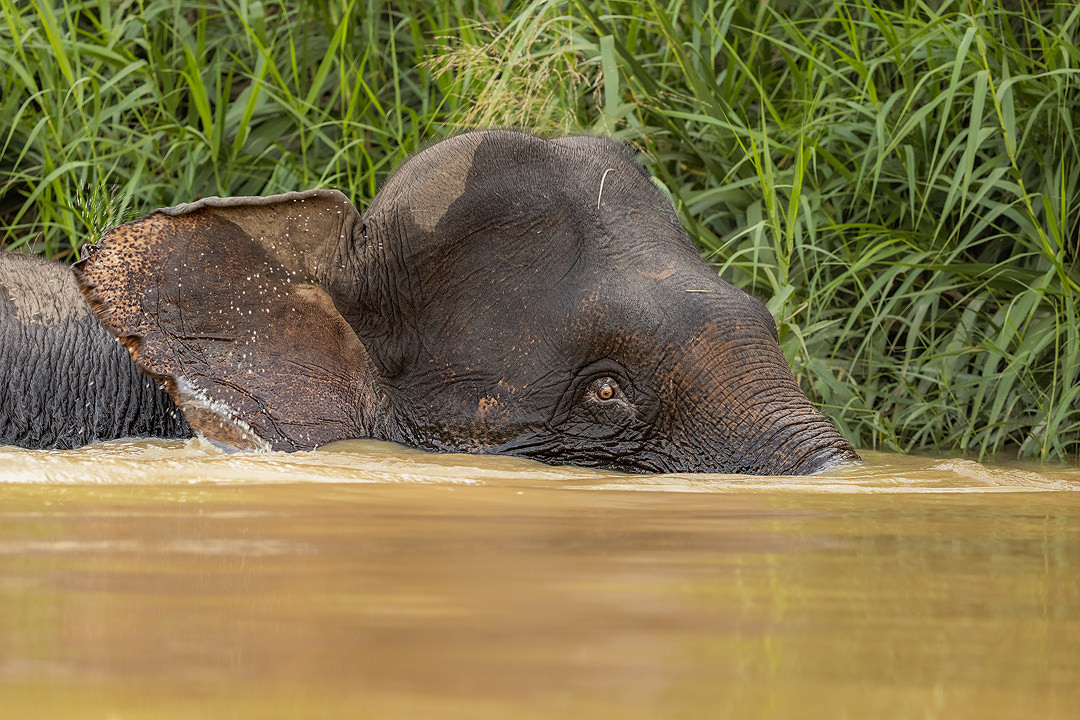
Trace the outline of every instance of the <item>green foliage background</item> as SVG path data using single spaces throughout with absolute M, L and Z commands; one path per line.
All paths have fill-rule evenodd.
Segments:
M 903 450 L 930 447 L 981 455 L 1005 450 L 1040 460 L 1074 457 L 1080 449 L 1080 151 L 1080 7 L 1071 2 L 874 2 L 850 0 L 796 2 L 553 0 L 502 3 L 494 0 L 277 2 L 222 0 L 195 8 L 179 0 L 0 1 L 0 245 L 70 260 L 105 228 L 153 209 L 209 195 L 265 194 L 319 186 L 339 187 L 363 206 L 406 153 L 467 126 L 510 126 L 546 133 L 587 132 L 615 136 L 637 147 L 707 257 L 728 280 L 765 300 L 777 319 L 785 352 L 804 388 L 859 446 Z

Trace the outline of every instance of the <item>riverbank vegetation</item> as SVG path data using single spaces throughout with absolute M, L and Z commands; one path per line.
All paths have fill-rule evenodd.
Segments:
M 895 450 L 934 449 L 978 455 L 1007 452 L 1033 459 L 1075 458 L 1080 447 L 1080 9 L 1075 3 L 1033 2 L 728 2 L 587 0 L 285 3 L 229 0 L 195 9 L 178 1 L 0 2 L 0 245 L 70 260 L 104 228 L 155 208 L 208 195 L 264 194 L 320 186 L 339 187 L 363 206 L 406 153 L 467 126 L 510 126 L 547 133 L 586 132 L 615 136 L 637 147 L 707 258 L 726 279 L 765 300 L 779 323 L 782 346 L 805 390 L 858 446 Z

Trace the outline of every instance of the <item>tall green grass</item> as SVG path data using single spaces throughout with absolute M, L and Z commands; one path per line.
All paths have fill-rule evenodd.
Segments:
M 779 322 L 783 348 L 808 393 L 825 406 L 857 444 L 899 450 L 934 447 L 984 454 L 1010 449 L 1040 460 L 1066 457 L 1080 450 L 1080 371 L 1078 233 L 1080 214 L 1080 9 L 1074 4 L 964 2 L 883 4 L 856 1 L 801 3 L 686 2 L 540 2 L 486 46 L 521 75 L 550 66 L 573 66 L 582 92 L 548 124 L 553 130 L 577 125 L 618 135 L 641 147 L 707 255 L 728 279 L 765 299 Z M 458 81 L 485 123 L 543 122 L 549 109 L 522 110 L 483 100 L 504 94 L 484 68 L 500 64 L 497 56 Z M 539 87 L 530 96 L 558 95 Z M 454 52 L 476 53 L 463 43 Z
M 209 194 L 253 194 L 329 185 L 368 199 L 394 164 L 421 144 L 467 126 L 513 126 L 548 132 L 599 132 L 636 144 L 707 257 L 727 279 L 764 299 L 778 320 L 783 348 L 804 387 L 860 446 L 904 450 L 936 448 L 981 455 L 1006 451 L 1037 459 L 1073 458 L 1080 450 L 1080 139 L 1080 9 L 1074 3 L 866 1 L 772 2 L 569 0 L 327 3 L 222 2 L 193 12 L 177 0 L 113 4 L 106 1 L 59 4 L 0 2 L 0 243 L 66 258 L 102 228 L 129 215 Z
M 257 2 L 186 3 L 176 0 L 52 2 L 0 0 L 0 226 L 0 243 L 69 258 L 85 240 L 117 220 L 156 207 L 208 195 L 260 194 L 316 186 L 337 186 L 359 198 L 372 196 L 379 179 L 418 144 L 437 134 L 443 115 L 454 107 L 428 73 L 418 68 L 434 38 L 458 33 L 459 18 L 481 17 L 498 3 L 470 0 L 437 3 L 360 0 L 325 3 Z

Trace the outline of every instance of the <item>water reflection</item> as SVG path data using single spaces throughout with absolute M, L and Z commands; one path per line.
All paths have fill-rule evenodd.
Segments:
M 1075 717 L 1080 715 L 1080 486 L 1080 472 L 1069 468 L 989 467 L 963 461 L 871 455 L 868 463 L 809 479 L 755 479 L 719 476 L 635 477 L 538 465 L 514 459 L 430 456 L 379 444 L 347 443 L 311 454 L 226 456 L 192 443 L 114 443 L 60 454 L 0 450 L 0 705 L 13 717 L 369 716 L 378 717 Z

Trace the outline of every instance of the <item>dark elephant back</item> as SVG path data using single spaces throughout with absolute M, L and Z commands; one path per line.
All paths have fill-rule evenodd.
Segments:
M 0 444 L 34 448 L 69 448 L 120 437 L 191 437 L 189 426 L 164 391 L 134 365 L 126 349 L 101 326 L 83 299 L 70 268 L 38 257 L 0 252 Z

